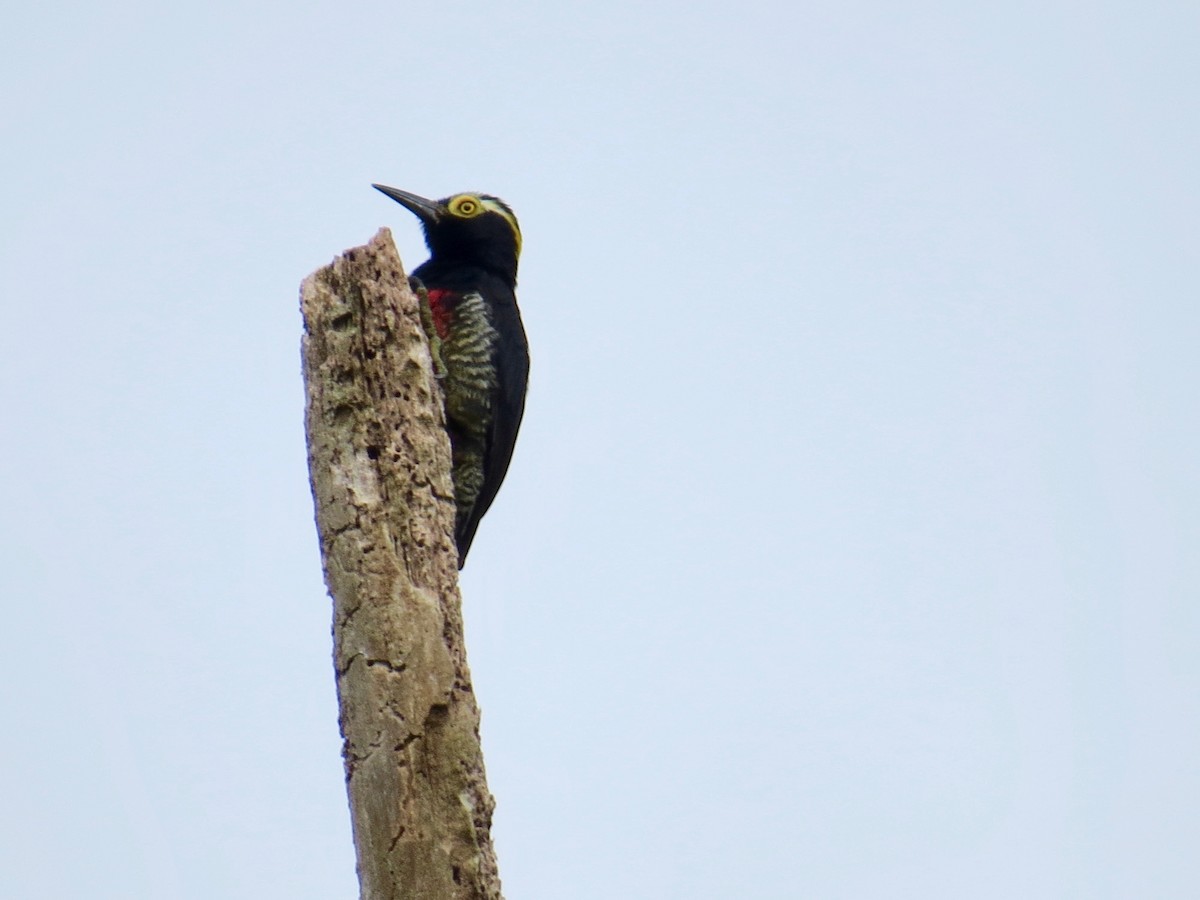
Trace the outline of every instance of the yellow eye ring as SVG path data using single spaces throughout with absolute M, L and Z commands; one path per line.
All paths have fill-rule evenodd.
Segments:
M 461 198 L 452 205 L 452 212 L 457 215 L 463 217 L 471 217 L 477 214 L 481 211 L 481 206 L 477 201 L 471 198 Z

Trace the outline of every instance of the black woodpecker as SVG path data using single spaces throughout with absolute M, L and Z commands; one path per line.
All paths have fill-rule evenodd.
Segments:
M 515 295 L 521 235 L 513 210 L 500 199 L 486 194 L 463 193 L 435 201 L 377 183 L 374 187 L 416 215 L 421 220 L 431 258 L 413 272 L 414 287 L 423 303 L 436 369 L 442 383 L 452 451 L 452 473 L 457 511 L 455 532 L 459 569 L 463 565 L 481 519 L 491 505 L 507 471 L 523 414 L 529 368 L 528 346 Z

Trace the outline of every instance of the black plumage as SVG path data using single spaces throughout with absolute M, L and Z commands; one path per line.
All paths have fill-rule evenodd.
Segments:
M 422 301 L 427 304 L 432 329 L 431 343 L 444 394 L 448 429 L 453 452 L 453 475 L 457 510 L 455 536 L 462 568 L 480 521 L 494 500 L 508 469 L 523 415 L 529 368 L 528 346 L 515 294 L 521 239 L 518 223 L 509 206 L 491 195 L 466 193 L 434 201 L 390 187 L 373 185 L 420 218 L 431 257 L 413 272 Z

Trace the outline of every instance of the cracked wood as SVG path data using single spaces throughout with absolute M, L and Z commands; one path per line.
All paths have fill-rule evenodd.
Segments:
M 444 415 L 417 306 L 388 230 L 383 228 L 368 245 L 350 250 L 303 281 L 301 296 L 309 467 L 326 582 L 334 605 L 334 654 L 344 758 L 362 900 L 500 900 L 499 880 L 490 833 L 493 800 L 487 789 L 479 740 L 479 718 L 465 653 L 453 531 L 455 509 Z

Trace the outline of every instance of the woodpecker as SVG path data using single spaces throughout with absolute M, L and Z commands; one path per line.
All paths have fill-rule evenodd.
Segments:
M 492 503 L 508 468 L 523 414 L 529 368 L 528 346 L 515 294 L 521 234 L 513 209 L 497 197 L 479 193 L 461 193 L 435 201 L 384 185 L 372 185 L 419 217 L 431 258 L 413 271 L 413 286 L 422 303 L 437 373 L 442 384 L 452 455 L 452 473 L 457 511 L 455 533 L 460 570 L 463 566 L 480 521 Z

